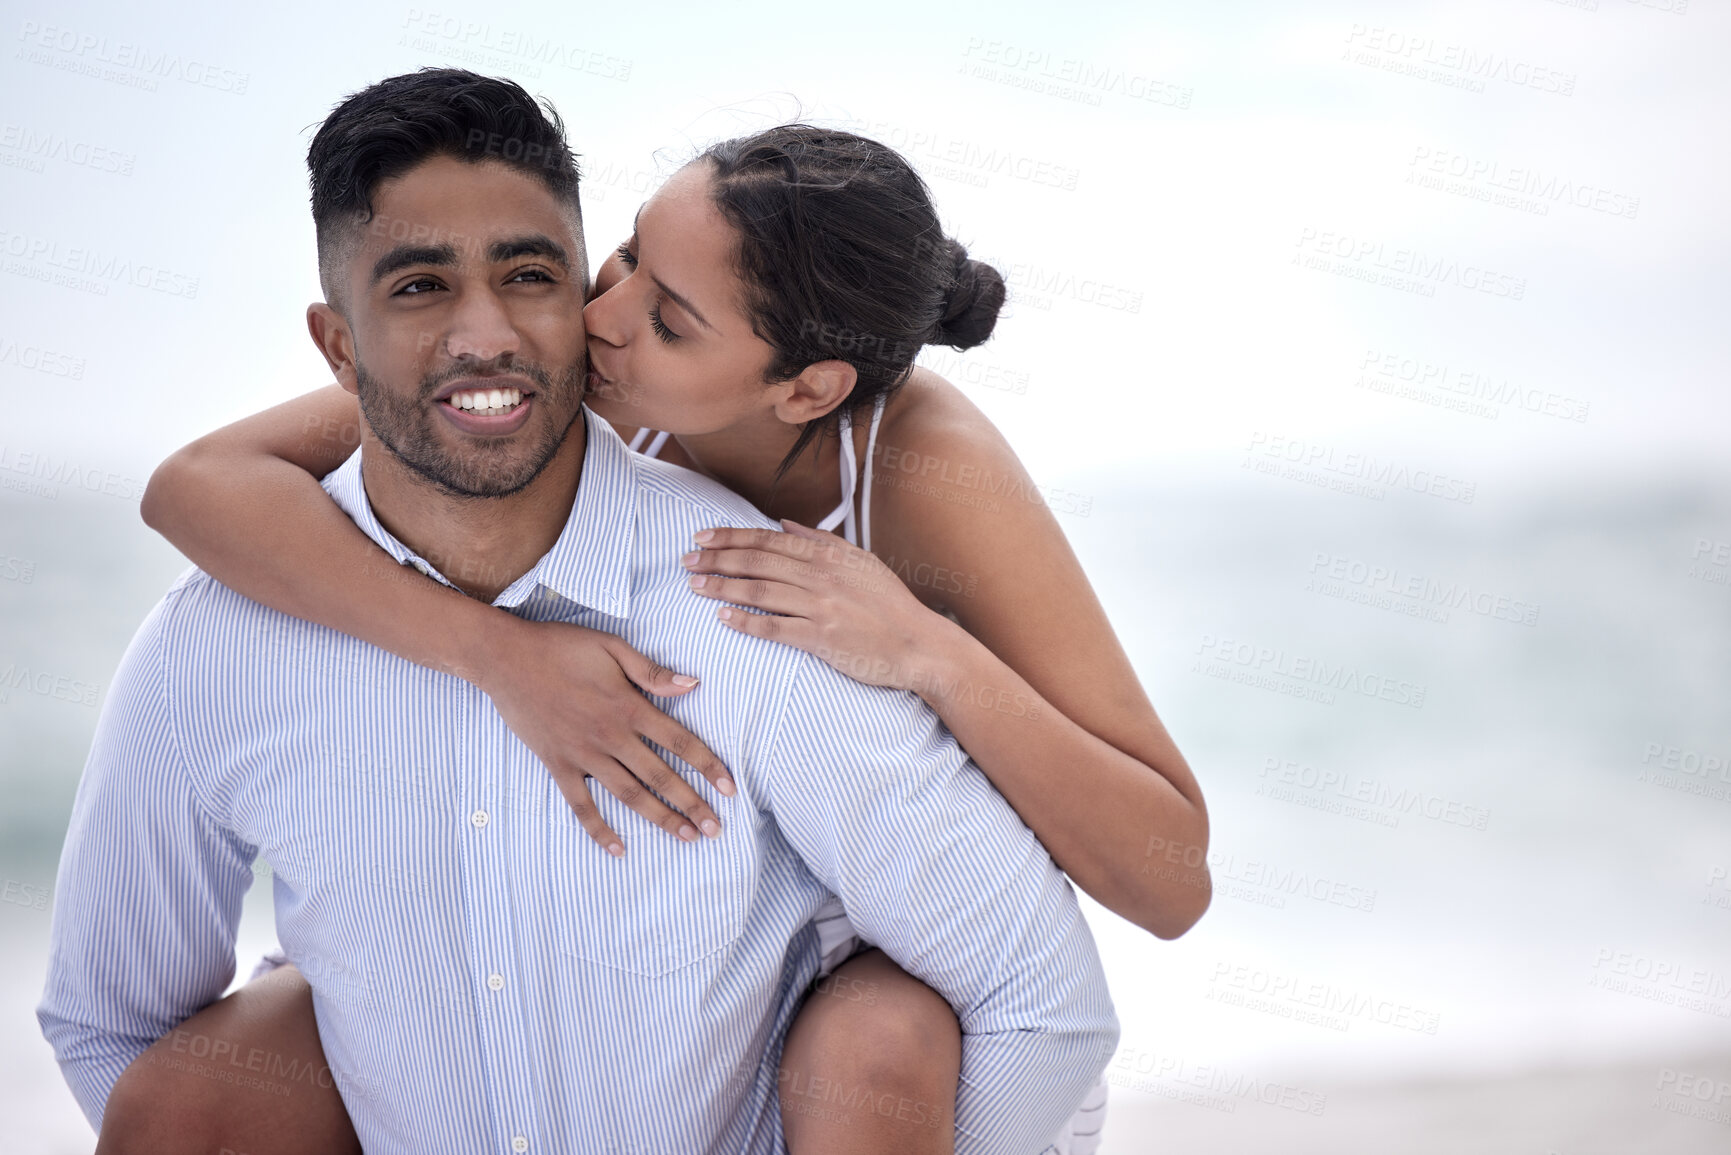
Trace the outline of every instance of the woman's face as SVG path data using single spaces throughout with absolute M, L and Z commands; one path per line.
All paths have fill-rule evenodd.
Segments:
M 772 391 L 762 379 L 774 352 L 754 331 L 743 306 L 743 287 L 733 267 L 737 233 L 713 204 L 710 165 L 699 160 L 676 173 L 640 210 L 632 237 L 604 262 L 597 274 L 596 294 L 584 310 L 591 370 L 588 403 L 604 419 L 682 434 L 700 434 L 725 429 L 772 404 Z

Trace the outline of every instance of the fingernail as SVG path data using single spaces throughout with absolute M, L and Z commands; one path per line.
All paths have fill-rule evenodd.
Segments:
M 732 615 L 732 610 L 727 607 L 723 607 L 718 610 L 718 616 L 722 621 L 730 620 Z
M 624 846 L 616 841 L 607 845 L 606 849 L 609 854 L 615 857 L 623 857 L 624 853 Z
M 711 837 L 717 837 L 721 831 L 719 825 L 714 819 L 705 819 L 700 824 L 701 828 L 705 834 Z
M 718 789 L 723 795 L 731 797 L 735 794 L 736 790 L 735 784 L 731 779 L 723 777 L 716 780 L 716 785 Z
M 689 578 L 689 585 L 692 590 L 701 590 L 705 587 L 707 580 L 706 575 L 694 575 Z
M 698 679 L 692 676 L 680 674 L 672 675 L 672 682 L 677 686 L 684 688 L 692 687 L 698 684 Z
M 689 842 L 695 842 L 698 836 L 696 830 L 688 824 L 681 826 L 678 831 L 678 836 Z
M 693 567 L 696 563 L 699 556 L 699 551 L 693 551 L 682 556 L 681 561 L 688 568 Z
M 712 539 L 715 531 L 706 529 L 695 534 L 694 540 L 700 543 L 705 543 Z

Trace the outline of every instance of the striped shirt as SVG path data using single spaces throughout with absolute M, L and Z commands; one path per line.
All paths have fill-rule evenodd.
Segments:
M 691 694 L 656 703 L 702 738 L 729 767 L 739 792 L 729 800 L 683 763 L 674 762 L 723 819 L 723 836 L 690 845 L 668 837 L 598 787 L 594 801 L 629 849 L 616 860 L 585 835 L 545 769 L 477 688 L 334 631 L 264 608 L 193 569 L 173 586 L 132 639 L 104 706 L 61 858 L 48 984 L 38 1017 L 82 1109 L 98 1127 L 113 1082 L 154 1040 L 221 995 L 235 972 L 235 929 L 256 856 L 270 864 L 279 942 L 312 986 L 323 1048 L 368 1152 L 775 1152 L 783 1148 L 777 1086 L 781 1042 L 819 962 L 812 915 L 834 893 L 863 934 L 955 1008 L 964 1037 L 956 1120 L 958 1152 L 1038 1152 L 1080 1101 L 1114 1050 L 1118 1031 L 1097 952 L 1069 884 L 1034 837 L 916 695 L 858 684 L 801 651 L 728 630 L 689 588 L 680 559 L 702 527 L 772 525 L 741 498 L 691 472 L 630 453 L 608 426 L 586 410 L 588 447 L 571 514 L 556 545 L 494 601 L 522 616 L 609 630 L 664 666 L 703 677 Z M 365 497 L 358 453 L 323 483 L 359 527 L 400 562 L 444 578 L 380 525 Z M 806 1086 L 815 1108 L 918 1116 L 928 1105 L 897 1103 L 867 1087 Z M 209 1055 L 221 1076 L 287 1084 L 303 1074 L 277 1055 Z

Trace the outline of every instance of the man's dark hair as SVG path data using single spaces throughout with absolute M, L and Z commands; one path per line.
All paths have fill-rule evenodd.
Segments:
M 313 138 L 307 158 L 322 285 L 328 302 L 339 311 L 344 264 L 352 243 L 373 219 L 373 196 L 379 184 L 407 172 L 429 158 L 447 156 L 472 163 L 495 161 L 537 178 L 568 208 L 580 230 L 579 165 L 566 140 L 563 122 L 549 102 L 543 108 L 519 84 L 459 69 L 425 68 L 417 72 L 388 78 L 349 96 L 330 113 Z

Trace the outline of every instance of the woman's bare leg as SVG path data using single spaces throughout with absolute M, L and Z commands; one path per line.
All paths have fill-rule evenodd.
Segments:
M 785 1139 L 790 1155 L 951 1155 L 954 1148 L 954 1110 L 961 1059 L 961 1035 L 956 1015 L 944 999 L 875 948 L 849 960 L 815 988 L 789 1028 L 778 1081 Z
M 106 1109 L 96 1155 L 221 1155 L 358 1155 L 361 1148 L 325 1058 L 317 1032 L 310 987 L 293 965 L 277 968 L 188 1019 L 133 1062 L 116 1082 Z

